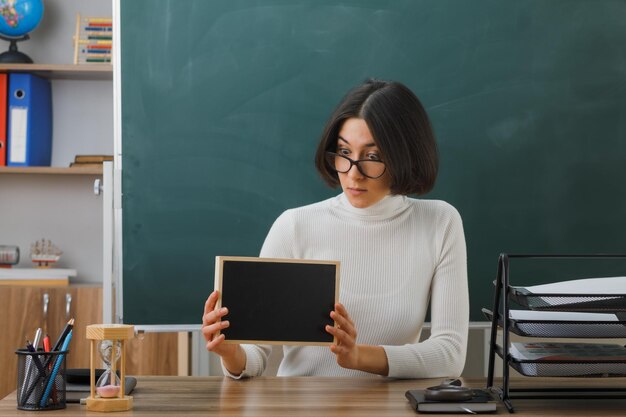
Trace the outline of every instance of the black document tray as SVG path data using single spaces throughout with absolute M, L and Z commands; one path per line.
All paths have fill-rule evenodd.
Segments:
M 626 294 L 579 294 L 533 293 L 529 291 L 524 287 L 517 287 L 511 286 L 509 289 L 509 296 L 512 301 L 522 306 L 532 310 L 586 312 L 609 312 L 626 311 Z
M 589 321 L 525 320 L 513 319 L 509 318 L 509 329 L 515 334 L 525 337 L 560 338 L 626 338 L 626 320 L 612 321 Z M 482 310 L 483 314 L 489 321 L 493 321 L 493 314 L 491 310 L 484 308 Z M 499 316 L 498 324 L 502 328 L 502 320 Z

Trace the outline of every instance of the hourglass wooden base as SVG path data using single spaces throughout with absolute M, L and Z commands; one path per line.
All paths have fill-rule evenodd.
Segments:
M 133 405 L 133 396 L 125 396 L 122 398 L 86 398 L 86 404 L 87 410 L 92 411 L 108 412 L 125 411 L 132 409 Z
M 86 329 L 86 337 L 91 340 L 90 367 L 90 395 L 86 400 L 86 404 L 87 410 L 92 411 L 110 412 L 131 410 L 133 403 L 133 397 L 125 395 L 125 366 L 126 360 L 125 345 L 125 341 L 134 337 L 134 326 L 130 325 L 116 324 L 100 324 L 96 325 L 89 325 Z M 95 382 L 95 367 L 96 347 L 97 341 L 108 340 L 113 341 L 111 348 L 112 350 L 111 357 L 116 359 L 116 341 L 120 341 L 121 346 L 120 365 L 120 384 L 117 396 L 110 398 L 104 398 L 96 396 Z M 112 359 L 110 371 L 114 376 L 116 372 L 116 360 Z

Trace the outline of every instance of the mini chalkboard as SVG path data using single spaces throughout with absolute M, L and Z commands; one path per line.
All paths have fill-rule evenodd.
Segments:
M 216 256 L 215 289 L 221 292 L 217 307 L 226 306 L 230 311 L 224 319 L 230 321 L 230 326 L 222 331 L 226 338 L 224 343 L 248 343 L 310 345 L 331 345 L 334 337 L 325 331 L 325 325 L 335 325 L 329 316 L 339 295 L 339 261 L 258 258 L 252 257 L 226 257 Z

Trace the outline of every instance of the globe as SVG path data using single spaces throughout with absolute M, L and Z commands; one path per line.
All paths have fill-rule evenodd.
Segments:
M 42 20 L 44 8 L 42 0 L 0 0 L 0 33 L 8 37 L 21 37 L 27 34 L 36 28 Z
M 30 57 L 18 51 L 16 42 L 29 39 L 28 34 L 36 28 L 42 20 L 44 9 L 43 0 L 0 0 L 0 38 L 10 41 L 9 51 L 0 54 L 0 62 L 11 62 L 32 63 Z

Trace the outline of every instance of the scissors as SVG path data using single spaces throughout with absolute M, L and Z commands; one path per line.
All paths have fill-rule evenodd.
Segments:
M 433 401 L 467 401 L 472 399 L 473 393 L 471 389 L 466 387 L 461 386 L 462 382 L 458 379 L 446 379 L 439 385 L 427 388 L 424 392 L 424 396 L 426 400 Z

